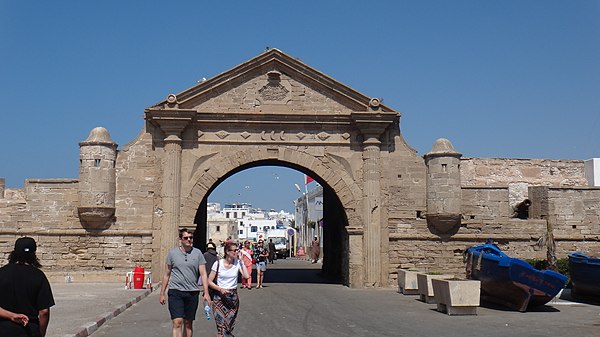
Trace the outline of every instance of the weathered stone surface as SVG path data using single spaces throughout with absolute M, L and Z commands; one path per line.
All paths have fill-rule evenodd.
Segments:
M 218 234 L 195 217 L 211 189 L 231 173 L 258 165 L 278 165 L 301 169 L 323 183 L 332 196 L 328 221 L 339 229 L 324 241 L 329 251 L 342 252 L 335 257 L 325 255 L 324 270 L 339 273 L 346 284 L 354 287 L 377 286 L 397 286 L 397 268 L 413 268 L 459 274 L 464 271 L 462 255 L 467 248 L 491 238 L 509 255 L 522 258 L 546 258 L 548 223 L 553 227 L 557 256 L 562 257 L 574 249 L 600 257 L 600 189 L 587 187 L 583 161 L 529 159 L 467 158 L 458 159 L 448 146 L 433 146 L 434 168 L 405 142 L 401 134 L 399 113 L 384 105 L 373 105 L 371 98 L 357 92 L 277 50 L 271 50 L 227 72 L 199 84 L 147 109 L 145 116 L 146 122 L 134 140 L 115 152 L 108 138 L 96 137 L 83 142 L 80 179 L 29 179 L 23 189 L 4 188 L 0 180 L 0 262 L 5 263 L 16 238 L 27 234 L 39 241 L 39 255 L 46 272 L 61 280 L 68 274 L 75 280 L 123 280 L 124 274 L 136 265 L 152 270 L 156 278 L 160 274 L 166 252 L 176 241 L 176 228 L 197 226 L 197 230 Z M 102 228 L 89 228 L 79 216 L 78 208 L 100 206 L 114 207 L 114 217 Z M 456 227 L 447 233 L 434 233 L 426 221 L 449 213 Z M 528 219 L 512 219 L 514 204 L 526 196 L 532 201 Z

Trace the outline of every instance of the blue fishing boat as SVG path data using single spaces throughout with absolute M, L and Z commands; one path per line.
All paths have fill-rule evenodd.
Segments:
M 548 270 L 541 271 L 535 268 L 525 261 L 507 256 L 495 244 L 485 244 L 469 248 L 466 253 L 466 270 L 468 278 L 481 281 L 481 296 L 482 300 L 496 303 L 523 312 L 532 307 L 544 305 L 557 295 L 565 285 L 567 277 L 559 273 Z
M 569 261 L 569 270 L 572 286 L 571 294 L 574 298 L 600 301 L 600 259 L 591 257 L 585 254 L 579 252 L 575 252 L 568 255 Z

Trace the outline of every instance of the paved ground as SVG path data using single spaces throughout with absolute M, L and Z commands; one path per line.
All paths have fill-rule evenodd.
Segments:
M 47 337 L 80 336 L 84 336 L 94 331 L 97 326 L 125 311 L 127 309 L 150 294 L 150 290 L 131 290 L 125 289 L 124 284 L 108 283 L 53 283 L 52 288 L 56 304 L 51 310 L 51 318 L 48 330 Z
M 296 260 L 278 260 L 267 272 L 267 282 L 264 289 L 240 290 L 241 308 L 235 331 L 238 336 L 280 335 L 285 336 L 416 336 L 499 336 L 597 336 L 600 328 L 600 306 L 560 300 L 533 312 L 521 313 L 488 306 L 480 307 L 477 316 L 448 316 L 435 311 L 436 306 L 418 301 L 417 297 L 400 295 L 395 289 L 352 289 L 336 284 L 329 284 L 318 276 L 318 265 Z M 166 307 L 158 304 L 158 291 L 125 290 L 123 285 L 109 284 L 53 284 L 57 304 L 53 311 L 48 337 L 74 336 L 78 331 L 81 337 L 92 331 L 93 337 L 142 336 L 147 337 L 170 336 L 171 325 Z M 212 336 L 216 332 L 213 319 L 206 321 L 200 312 L 194 326 L 197 336 Z M 94 324 L 122 309 L 124 304 L 138 302 L 119 315 L 109 320 L 96 330 Z

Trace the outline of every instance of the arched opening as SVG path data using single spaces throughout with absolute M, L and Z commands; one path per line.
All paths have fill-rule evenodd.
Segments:
M 322 226 L 322 234 L 319 234 L 322 245 L 321 253 L 322 263 L 320 274 L 327 282 L 349 284 L 349 254 L 348 236 L 346 230 L 348 219 L 342 203 L 332 187 L 317 174 L 306 168 L 292 163 L 269 159 L 248 163 L 231 170 L 221 177 L 210 187 L 197 207 L 194 218 L 195 230 L 194 245 L 204 251 L 209 238 L 208 233 L 207 207 L 210 195 L 218 186 L 237 173 L 256 167 L 286 167 L 307 175 L 311 177 L 322 186 L 322 197 L 323 202 L 322 217 L 316 221 L 316 226 Z M 297 279 L 289 282 L 304 282 L 304 280 Z M 289 199 L 291 205 L 294 199 Z M 293 190 L 293 183 L 289 185 Z M 293 241 L 298 245 L 298 240 Z M 298 259 L 303 257 L 293 256 Z M 226 199 L 221 202 L 228 202 Z

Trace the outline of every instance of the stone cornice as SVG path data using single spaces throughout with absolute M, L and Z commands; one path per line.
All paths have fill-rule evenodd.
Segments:
M 150 108 L 145 110 L 145 119 L 162 129 L 167 136 L 172 135 L 180 136 L 184 129 L 189 125 L 193 123 L 196 112 L 195 110 L 186 109 L 170 108 L 163 109 L 161 108 Z
M 312 113 L 293 113 L 283 111 L 279 112 L 257 112 L 252 111 L 248 112 L 198 112 L 195 117 L 195 123 L 226 123 L 237 122 L 251 124 L 288 124 L 305 125 L 320 124 L 351 125 L 352 119 L 349 114 Z

